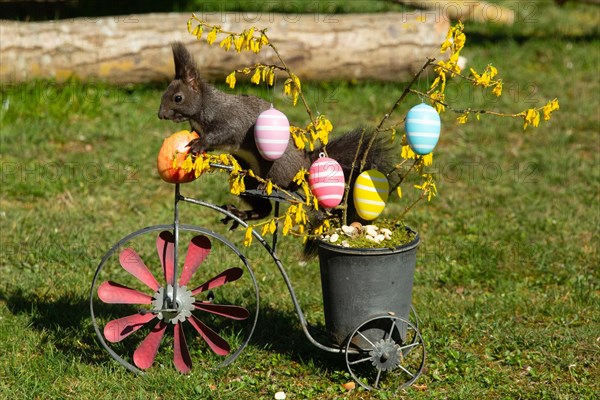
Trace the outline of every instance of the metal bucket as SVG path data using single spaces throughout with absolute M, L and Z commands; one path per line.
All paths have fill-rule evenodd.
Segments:
M 320 266 L 325 321 L 327 331 L 333 343 L 342 346 L 357 327 L 362 323 L 372 317 L 384 315 L 394 315 L 408 321 L 411 307 L 413 281 L 416 262 L 416 251 L 420 240 L 418 234 L 411 230 L 415 235 L 414 240 L 407 244 L 391 249 L 346 248 L 325 242 L 318 242 L 318 251 Z M 367 340 L 374 342 L 385 336 L 384 327 L 371 326 L 365 331 L 361 331 L 365 337 L 355 336 L 353 340 L 359 349 L 369 348 Z M 401 328 L 401 335 L 404 336 L 405 330 Z

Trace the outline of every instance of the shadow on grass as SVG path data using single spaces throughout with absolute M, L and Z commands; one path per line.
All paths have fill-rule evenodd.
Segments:
M 5 301 L 9 311 L 15 315 L 27 315 L 30 319 L 29 328 L 45 333 L 42 337 L 42 344 L 51 345 L 65 354 L 79 358 L 82 362 L 94 364 L 101 363 L 105 358 L 105 353 L 98 343 L 93 332 L 89 311 L 89 302 L 78 294 L 72 293 L 66 294 L 56 299 L 50 300 L 44 299 L 35 293 L 24 293 L 21 289 L 8 294 L 0 291 L 0 301 Z
M 320 370 L 330 372 L 345 369 L 344 358 L 341 353 L 333 353 L 319 349 L 308 340 L 303 331 L 296 312 L 286 312 L 264 306 L 259 315 L 257 327 L 249 345 L 254 345 L 286 355 L 291 359 L 302 364 L 309 361 Z M 310 326 L 309 332 L 316 341 L 323 345 L 331 345 L 323 326 Z
M 15 315 L 26 316 L 30 318 L 29 328 L 40 332 L 42 345 L 53 346 L 68 357 L 74 357 L 84 363 L 93 365 L 104 364 L 112 359 L 102 347 L 95 334 L 90 314 L 88 298 L 76 293 L 68 293 L 56 299 L 48 300 L 35 293 L 24 293 L 21 289 L 11 293 L 0 292 L 0 301 L 5 302 L 9 311 Z M 250 339 L 249 346 L 282 354 L 299 363 L 309 363 L 323 371 L 331 372 L 344 369 L 343 356 L 321 350 L 312 345 L 303 332 L 296 314 L 262 306 L 255 331 Z M 120 349 L 132 353 L 141 339 L 148 333 L 141 331 L 135 334 L 137 340 L 126 341 Z M 116 318 L 123 315 L 123 309 L 116 306 L 107 305 L 106 311 Z M 316 340 L 325 345 L 329 344 L 325 334 L 311 329 L 311 333 Z M 198 335 L 190 330 L 186 336 L 190 337 Z M 167 346 L 168 339 L 161 344 L 161 349 Z M 131 313 L 136 313 L 133 307 Z

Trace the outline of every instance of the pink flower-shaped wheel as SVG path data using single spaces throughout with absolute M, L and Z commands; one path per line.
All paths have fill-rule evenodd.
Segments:
M 231 352 L 229 343 L 194 314 L 199 311 L 234 320 L 246 320 L 250 315 L 249 311 L 241 306 L 225 304 L 216 304 L 209 300 L 195 300 L 199 294 L 237 280 L 243 275 L 243 269 L 236 267 L 228 268 L 195 288 L 188 290 L 188 283 L 211 251 L 211 242 L 207 236 L 201 235 L 193 237 L 189 243 L 181 275 L 176 283 L 174 275 L 174 238 L 172 232 L 162 230 L 156 241 L 156 247 L 164 275 L 164 281 L 168 283 L 162 286 L 144 263 L 136 251 L 131 248 L 126 248 L 119 253 L 119 262 L 120 266 L 150 289 L 150 294 L 120 284 L 110 280 L 102 282 L 97 289 L 98 297 L 102 302 L 109 304 L 134 304 L 150 306 L 134 314 L 111 320 L 104 326 L 103 335 L 108 342 L 114 343 L 119 342 L 148 324 L 156 322 L 144 340 L 138 345 L 133 354 L 133 362 L 139 369 L 147 369 L 153 364 L 164 335 L 169 326 L 173 326 L 174 350 L 174 364 L 181 373 L 188 373 L 192 367 L 192 362 L 185 338 L 183 325 L 189 323 L 216 355 L 225 356 Z

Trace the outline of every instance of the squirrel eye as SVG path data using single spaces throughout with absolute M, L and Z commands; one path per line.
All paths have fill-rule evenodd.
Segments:
M 183 99 L 184 98 L 180 95 L 178 94 L 174 96 L 174 100 L 176 103 L 180 103 Z

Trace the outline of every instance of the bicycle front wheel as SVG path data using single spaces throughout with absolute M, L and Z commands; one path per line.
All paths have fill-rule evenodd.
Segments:
M 205 228 L 185 225 L 179 226 L 178 235 L 174 235 L 173 225 L 155 225 L 129 234 L 114 245 L 103 257 L 95 272 L 89 298 L 92 321 L 100 343 L 114 359 L 131 371 L 138 373 L 158 363 L 164 365 L 172 363 L 182 373 L 190 373 L 192 366 L 206 368 L 227 366 L 237 358 L 249 342 L 257 322 L 259 307 L 258 285 L 251 267 L 242 252 L 226 238 Z M 183 261 L 181 268 L 175 268 L 175 259 Z M 159 355 L 160 347 L 167 349 Z M 180 254 L 175 257 L 175 247 Z M 178 246 L 174 245 L 178 236 Z

